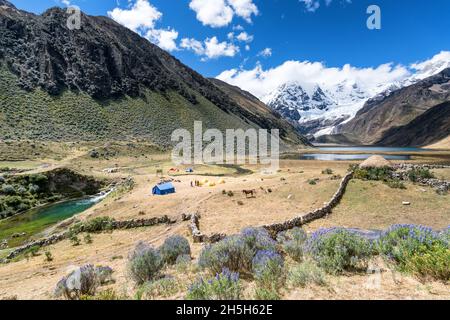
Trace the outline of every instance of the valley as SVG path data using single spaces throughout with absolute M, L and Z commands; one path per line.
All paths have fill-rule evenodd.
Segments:
M 245 165 L 242 170 L 212 165 L 193 166 L 193 173 L 185 173 L 186 166 L 181 166 L 178 173 L 169 171 L 173 166 L 167 153 L 153 152 L 132 155 L 125 145 L 112 144 L 118 153 L 107 158 L 93 158 L 88 155 L 92 145 L 83 152 L 78 148 L 64 148 L 67 152 L 63 159 L 39 159 L 14 162 L 0 162 L 0 168 L 5 164 L 33 172 L 45 170 L 41 164 L 52 162 L 51 168 L 62 166 L 80 173 L 88 173 L 97 179 L 122 180 L 131 178 L 134 182 L 130 189 L 117 189 L 100 202 L 69 219 L 50 228 L 46 234 L 58 233 L 81 221 L 87 221 L 102 217 L 108 217 L 119 221 L 167 216 L 176 220 L 183 214 L 199 214 L 201 230 L 206 234 L 224 233 L 228 235 L 235 234 L 244 228 L 280 222 L 322 206 L 334 193 L 338 187 L 340 179 L 333 176 L 344 176 L 351 165 L 362 161 L 324 161 L 292 159 L 292 155 L 286 155 L 277 173 L 268 175 L 261 172 L 259 166 Z M 0 298 L 15 296 L 19 299 L 53 299 L 53 292 L 56 282 L 74 266 L 89 263 L 97 265 L 107 265 L 113 268 L 115 283 L 104 288 L 115 292 L 122 297 L 132 298 L 135 290 L 128 277 L 126 263 L 128 252 L 140 239 L 158 246 L 171 235 L 180 235 L 189 239 L 195 262 L 204 245 L 193 242 L 188 222 L 178 222 L 173 224 L 91 234 L 92 242 L 74 246 L 70 239 L 65 240 L 17 258 L 7 264 L 0 265 Z M 437 230 L 447 227 L 450 216 L 450 194 L 439 195 L 431 188 L 408 182 L 405 189 L 393 189 L 378 181 L 352 180 L 342 200 L 329 216 L 303 226 L 309 234 L 321 228 L 339 227 L 354 228 L 362 230 L 382 230 L 394 224 L 408 223 L 429 226 Z M 417 299 L 433 298 L 448 299 L 448 286 L 439 282 L 429 282 L 425 285 L 409 275 L 402 276 L 400 282 L 391 280 L 396 272 L 388 268 L 383 274 L 383 289 L 377 291 L 375 297 L 373 289 L 358 290 L 357 298 L 397 299 L 407 296 Z M 329 299 L 331 289 L 340 292 L 333 298 L 344 299 L 355 293 L 356 287 L 370 280 L 370 275 L 356 274 L 345 277 L 328 276 L 329 290 L 324 290 L 321 286 L 313 285 L 303 290 L 284 288 L 283 299 L 311 298 L 318 299 Z M 154 295 L 156 299 L 183 299 L 189 283 L 198 277 L 194 261 L 183 275 L 174 267 L 164 271 L 176 280 L 176 289 Z M 413 157 L 405 163 L 415 164 L 424 163 L 439 165 L 450 164 L 450 152 L 430 152 Z M 157 170 L 162 170 L 164 179 L 171 179 L 176 189 L 176 194 L 160 197 L 151 195 L 151 189 L 161 178 Z M 206 179 L 216 183 L 221 179 L 225 182 L 214 186 L 192 187 L 191 181 Z M 450 168 L 432 170 L 438 179 L 450 180 Z M 242 189 L 256 189 L 256 196 L 250 199 L 241 193 Z M 250 298 L 253 284 L 244 282 Z M 0 250 L 0 258 L 4 257 L 12 248 Z M 53 260 L 49 262 L 45 260 L 45 252 L 50 252 Z M 106 168 L 116 168 L 111 173 L 105 172 Z M 403 206 L 404 201 L 411 202 L 410 206 Z

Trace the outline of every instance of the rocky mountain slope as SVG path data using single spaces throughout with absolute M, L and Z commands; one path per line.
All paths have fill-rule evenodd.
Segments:
M 220 89 L 224 92 L 237 104 L 251 113 L 256 117 L 253 121 L 257 123 L 261 121 L 267 122 L 267 126 L 273 128 L 285 128 L 285 139 L 297 141 L 298 139 L 298 134 L 294 133 L 297 130 L 295 126 L 283 119 L 279 113 L 274 111 L 252 94 L 237 87 L 217 79 L 211 78 L 210 80 Z M 303 144 L 308 145 L 309 143 L 306 138 L 302 137 L 301 139 Z
M 416 146 L 425 146 L 439 141 L 450 135 L 450 102 L 446 102 L 431 108 L 404 126 L 398 127 L 394 127 L 388 130 L 383 134 L 383 138 L 376 142 L 375 145 L 397 146 L 401 147 Z
M 325 134 L 330 133 L 335 126 L 347 120 L 355 115 L 357 111 L 372 94 L 368 92 L 365 92 L 355 83 L 346 82 L 332 88 L 323 89 L 320 85 L 315 84 L 307 88 L 298 82 L 290 82 L 282 85 L 262 99 L 269 106 L 280 113 L 287 119 L 299 123 L 300 131 L 304 134 L 319 136 Z
M 67 25 L 68 12 L 59 8 L 51 8 L 41 15 L 36 15 L 19 10 L 4 0 L 0 0 L 0 139 L 83 140 L 146 138 L 160 145 L 169 145 L 171 131 L 181 127 L 192 128 L 194 120 L 202 120 L 205 126 L 221 129 L 232 128 L 269 128 L 271 122 L 256 110 L 252 112 L 238 104 L 215 85 L 167 53 L 140 36 L 106 17 L 95 17 L 81 14 L 81 30 L 68 30 Z M 290 136 L 290 143 L 302 143 L 302 137 L 294 132 L 286 122 L 279 122 L 282 137 Z
M 415 129 L 410 126 L 406 128 L 398 128 L 406 126 L 421 115 L 424 116 L 416 120 L 418 125 L 431 121 L 425 117 L 435 117 L 439 114 L 442 107 L 438 108 L 429 114 L 424 114 L 429 110 L 438 105 L 445 102 L 450 101 L 450 68 L 449 68 L 432 77 L 427 78 L 409 86 L 393 92 L 386 96 L 378 96 L 368 101 L 352 120 L 345 124 L 338 126 L 337 133 L 347 135 L 350 137 L 357 137 L 360 142 L 364 144 L 373 144 L 379 142 L 391 145 L 404 145 L 406 141 L 415 142 L 414 144 L 431 143 L 434 137 L 440 136 L 438 127 L 429 126 L 430 131 L 427 132 L 427 138 L 414 136 L 420 128 Z M 401 132 L 409 137 L 400 137 L 399 132 Z

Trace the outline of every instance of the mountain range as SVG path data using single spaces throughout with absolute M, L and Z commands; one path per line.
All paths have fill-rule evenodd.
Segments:
M 0 0 L 0 140 L 23 140 L 28 139 L 62 141 L 86 141 L 108 139 L 124 140 L 137 139 L 146 139 L 162 146 L 169 146 L 171 134 L 177 128 L 192 128 L 195 120 L 203 121 L 205 127 L 223 130 L 230 128 L 279 128 L 283 146 L 305 146 L 309 144 L 293 126 L 254 97 L 205 78 L 166 52 L 134 32 L 106 17 L 95 17 L 81 13 L 81 30 L 69 30 L 66 25 L 69 14 L 61 8 L 51 8 L 39 16 L 17 9 L 7 1 Z
M 309 83 L 306 78 L 301 84 L 298 80 L 282 84 L 272 92 L 261 98 L 267 105 L 281 113 L 284 117 L 295 124 L 301 132 L 313 139 L 321 136 L 333 134 L 335 136 L 343 132 L 340 128 L 349 128 L 345 132 L 350 133 L 351 125 L 347 125 L 363 110 L 383 101 L 393 93 L 403 88 L 411 86 L 423 80 L 431 77 L 450 67 L 450 60 L 442 58 L 433 60 L 424 65 L 413 74 L 399 81 L 388 83 L 383 83 L 369 87 L 356 81 L 347 80 L 335 85 L 328 85 L 324 83 Z M 356 137 L 360 132 L 353 132 Z M 398 125 L 405 124 L 401 120 Z M 367 138 L 361 140 L 368 143 Z

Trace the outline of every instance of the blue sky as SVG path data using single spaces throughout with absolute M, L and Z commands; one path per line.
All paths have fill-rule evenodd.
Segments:
M 230 4 L 234 0 L 105 0 L 98 1 L 87 0 L 70 0 L 71 4 L 79 6 L 84 12 L 93 15 L 106 15 L 115 8 L 120 8 L 119 15 L 127 10 L 131 10 L 136 1 L 145 1 L 161 15 L 149 24 L 151 30 L 171 30 L 179 33 L 174 43 L 178 48 L 170 52 L 188 65 L 206 76 L 215 76 L 229 69 L 240 69 L 250 70 L 259 65 L 265 69 L 275 68 L 289 60 L 321 62 L 328 67 L 341 67 L 348 63 L 357 68 L 375 67 L 388 62 L 405 65 L 428 59 L 442 51 L 450 51 L 450 20 L 447 16 L 450 12 L 450 1 L 446 0 L 352 0 L 333 0 L 327 5 L 330 0 L 240 0 L 241 4 L 252 5 L 242 12 Z M 182 39 L 196 39 L 200 45 L 205 46 L 205 40 L 217 37 L 216 45 L 224 42 L 229 56 L 220 56 L 221 52 L 215 52 L 217 57 L 209 57 L 199 51 L 195 52 L 181 47 Z M 203 12 L 203 18 L 198 18 L 196 12 L 191 7 L 197 1 L 197 11 L 207 1 L 216 1 L 224 3 L 232 18 L 230 22 L 224 21 L 221 26 L 211 26 L 218 19 L 208 16 L 207 7 Z M 9 0 L 19 8 L 39 14 L 53 5 L 64 6 L 61 0 Z M 372 4 L 376 4 L 381 8 L 382 30 L 370 30 L 366 27 L 367 7 Z M 248 42 L 236 40 L 236 36 L 245 31 L 253 40 Z M 265 57 L 259 54 L 264 48 L 271 48 L 272 55 Z M 307 4 L 319 2 L 321 6 L 314 11 Z M 234 39 L 227 36 L 234 31 Z

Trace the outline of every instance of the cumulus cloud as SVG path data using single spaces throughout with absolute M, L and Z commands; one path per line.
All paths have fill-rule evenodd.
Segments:
M 315 12 L 316 10 L 320 8 L 321 2 L 320 0 L 299 0 L 299 2 L 303 3 L 307 11 L 311 12 Z M 324 0 L 324 1 L 327 7 L 328 6 L 331 4 L 332 0 Z M 349 0 L 341 0 L 346 3 L 350 3 L 353 1 Z
M 175 30 L 170 28 L 166 29 L 159 29 L 155 28 L 156 22 L 162 18 L 163 14 L 147 0 L 136 0 L 136 2 L 127 9 L 116 8 L 108 12 L 108 16 L 115 20 L 115 21 L 140 34 L 163 49 L 170 51 L 177 50 L 176 40 L 178 37 L 178 32 Z
M 236 39 L 240 41 L 248 43 L 252 42 L 254 38 L 253 35 L 250 35 L 246 32 L 242 32 L 238 35 L 237 35 Z
M 266 48 L 264 49 L 258 53 L 258 56 L 264 57 L 266 58 L 272 56 L 272 49 L 270 48 Z
M 197 19 L 204 25 L 215 27 L 223 27 L 229 25 L 232 21 L 234 16 L 241 17 L 249 23 L 251 22 L 252 15 L 257 15 L 259 12 L 257 7 L 253 2 L 253 0 L 191 0 L 189 6 L 196 14 Z
M 185 38 L 181 40 L 180 47 L 189 50 L 193 51 L 196 55 L 202 56 L 202 60 L 213 59 L 225 56 L 226 57 L 234 57 L 239 51 L 239 47 L 231 43 L 225 41 L 223 42 L 219 42 L 218 38 L 215 36 L 211 38 L 208 38 L 202 42 L 192 38 Z
M 223 71 L 217 78 L 248 91 L 260 98 L 262 98 L 284 83 L 293 82 L 297 82 L 306 88 L 319 84 L 325 89 L 333 87 L 345 82 L 356 83 L 367 90 L 374 90 L 381 85 L 387 83 L 401 80 L 411 74 L 406 67 L 400 65 L 386 64 L 381 65 L 375 68 L 358 68 L 347 64 L 340 68 L 330 68 L 320 62 L 298 61 L 287 61 L 275 68 L 265 69 L 259 64 L 254 68 L 249 70 L 240 69 L 242 70 L 234 69 Z
M 147 32 L 146 37 L 148 39 L 152 42 L 159 46 L 161 48 L 168 51 L 173 51 L 179 49 L 177 48 L 176 39 L 177 39 L 179 34 L 176 30 L 172 29 L 152 29 Z

